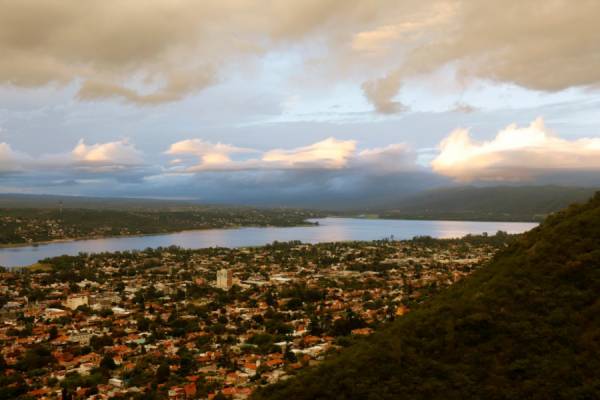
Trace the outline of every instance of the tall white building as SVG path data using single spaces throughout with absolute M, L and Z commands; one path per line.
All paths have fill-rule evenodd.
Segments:
M 231 270 L 227 269 L 222 269 L 217 271 L 217 275 L 216 286 L 221 289 L 227 290 L 232 287 L 233 281 L 233 274 Z
M 86 295 L 74 294 L 76 295 L 71 295 L 67 297 L 66 301 L 64 303 L 65 306 L 70 309 L 73 310 L 77 309 L 79 306 L 84 305 L 88 305 L 89 303 L 89 297 L 90 296 Z

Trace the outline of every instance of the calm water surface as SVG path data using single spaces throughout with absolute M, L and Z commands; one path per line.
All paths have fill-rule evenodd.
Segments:
M 28 265 L 45 258 L 63 255 L 76 255 L 81 252 L 94 253 L 144 249 L 150 247 L 165 247 L 174 245 L 185 248 L 230 247 L 259 246 L 277 241 L 299 240 L 308 243 L 361 240 L 378 240 L 392 236 L 396 239 L 406 239 L 425 235 L 438 238 L 450 238 L 461 237 L 468 234 L 494 233 L 500 230 L 510 233 L 521 233 L 531 229 L 538 224 L 533 223 L 505 222 L 436 221 L 394 220 L 346 218 L 323 218 L 310 221 L 319 221 L 319 226 L 297 227 L 282 227 L 222 229 L 199 230 L 147 236 L 125 237 L 59 242 L 32 246 L 0 249 L 0 265 L 10 267 Z

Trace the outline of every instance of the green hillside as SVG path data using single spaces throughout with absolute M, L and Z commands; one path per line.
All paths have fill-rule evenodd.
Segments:
M 463 220 L 491 220 L 540 221 L 549 214 L 559 210 L 575 202 L 583 202 L 588 200 L 597 189 L 572 187 L 550 186 L 519 186 L 467 187 L 445 188 L 431 190 L 400 200 L 379 213 L 380 218 L 454 219 Z
M 292 379 L 258 391 L 253 398 L 267 400 L 340 399 L 600 399 L 600 194 L 596 194 L 594 198 L 584 205 L 574 206 L 549 217 L 541 226 L 528 233 L 519 241 L 500 254 L 486 267 L 436 297 L 430 302 L 394 322 L 386 329 L 345 350 L 338 356 Z

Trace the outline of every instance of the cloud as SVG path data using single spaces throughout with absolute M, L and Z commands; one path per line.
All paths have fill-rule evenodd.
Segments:
M 5 0 L 0 15 L 0 83 L 24 87 L 35 87 L 51 84 L 81 83 L 78 98 L 84 100 L 115 98 L 142 105 L 175 101 L 219 82 L 234 70 L 244 68 L 255 59 L 277 51 L 294 49 L 310 67 L 315 79 L 361 79 L 364 93 L 380 113 L 396 113 L 406 109 L 396 97 L 407 79 L 426 76 L 443 67 L 452 66 L 463 82 L 473 78 L 513 83 L 536 90 L 555 91 L 576 86 L 597 86 L 600 81 L 600 63 L 596 16 L 600 14 L 600 2 L 592 0 L 573 1 L 513 0 L 492 3 L 473 0 L 431 0 L 427 2 L 412 0 L 292 0 L 284 2 L 232 0 L 179 1 L 141 0 L 119 1 L 113 0 L 65 1 Z M 314 47 L 322 47 L 324 55 L 315 62 Z
M 143 164 L 143 160 L 142 153 L 131 144 L 125 140 L 103 143 L 99 143 L 87 146 L 82 138 L 70 154 L 74 163 L 81 165 L 85 165 L 93 167 L 106 167 L 115 169 L 118 168 L 136 166 Z
M 462 102 L 458 101 L 460 102 L 456 102 L 451 110 L 453 112 L 461 113 L 465 114 L 469 114 L 477 111 L 477 108 L 467 103 Z
M 563 139 L 555 135 L 546 128 L 542 119 L 538 118 L 527 127 L 519 127 L 513 124 L 500 131 L 493 140 L 479 143 L 472 140 L 467 129 L 457 129 L 441 142 L 439 155 L 430 163 L 435 172 L 462 181 L 517 181 L 532 180 L 556 172 L 578 172 L 583 173 L 591 171 L 600 172 L 600 138 L 583 138 L 572 140 Z
M 355 160 L 355 168 L 363 168 L 381 174 L 387 174 L 395 172 L 403 172 L 417 170 L 417 155 L 405 143 L 398 143 L 389 145 L 385 147 L 379 148 L 366 149 L 359 152 Z
M 28 174 L 43 176 L 54 175 L 56 179 L 73 179 L 93 175 L 98 176 L 102 175 L 109 178 L 130 174 L 135 170 L 145 167 L 142 153 L 131 144 L 125 140 L 87 145 L 82 138 L 71 152 L 43 154 L 36 157 L 13 150 L 9 144 L 0 142 L 0 173 L 15 173 L 22 177 Z
M 149 0 L 131 0 L 124 2 L 113 0 L 93 0 L 84 3 L 76 0 L 54 1 L 40 3 L 34 0 L 7 0 L 2 2 L 0 17 L 0 83 L 24 87 L 37 87 L 52 83 L 62 85 L 72 82 L 82 82 L 78 98 L 84 100 L 115 98 L 141 105 L 156 104 L 178 100 L 218 82 L 224 70 L 246 65 L 252 58 L 277 49 L 280 44 L 300 42 L 316 31 L 328 36 L 335 25 L 330 23 L 334 20 L 351 26 L 368 17 L 370 7 L 357 0 L 328 0 L 324 1 L 306 0 L 280 3 L 263 0 L 252 2 L 241 0 L 179 0 L 175 1 Z
M 114 97 L 138 104 L 153 104 L 178 100 L 186 95 L 215 83 L 218 78 L 218 67 L 226 58 L 258 51 L 251 45 L 252 41 L 225 31 L 225 26 L 242 28 L 249 25 L 238 19 L 233 11 L 244 12 L 245 7 L 241 1 L 209 1 L 199 2 L 188 0 L 168 2 L 153 0 L 133 0 L 125 3 L 114 0 L 82 2 L 70 0 L 40 3 L 33 0 L 9 0 L 3 2 L 0 17 L 0 47 L 3 55 L 0 61 L 0 82 L 22 87 L 36 87 L 51 83 L 64 84 L 80 80 L 82 84 L 78 97 L 85 100 L 93 100 Z
M 182 99 L 188 94 L 193 91 L 202 89 L 212 84 L 216 78 L 214 69 L 210 65 L 196 71 L 188 71 L 184 73 L 179 73 L 169 72 L 164 79 L 166 82 L 163 86 L 150 93 L 142 94 L 133 89 L 108 82 L 89 80 L 84 82 L 78 93 L 78 98 L 84 100 L 100 100 L 110 98 L 120 98 L 129 102 L 141 105 L 150 105 L 170 102 Z
M 402 103 L 393 99 L 399 90 L 401 85 L 401 76 L 398 74 L 391 74 L 385 77 L 375 80 L 365 82 L 362 84 L 362 88 L 366 97 L 370 100 L 377 112 L 384 114 L 391 114 L 400 113 L 408 110 L 408 107 Z
M 600 82 L 600 57 L 594 56 L 600 52 L 596 16 L 600 14 L 600 2 L 591 0 L 574 3 L 568 0 L 542 1 L 509 0 L 493 3 L 470 0 L 435 2 L 441 15 L 420 34 L 388 45 L 388 58 L 394 53 L 403 52 L 401 59 L 396 62 L 396 68 L 389 68 L 385 76 L 370 80 L 363 84 L 364 93 L 378 111 L 384 113 L 395 112 L 394 99 L 407 79 L 422 77 L 444 67 L 452 66 L 462 81 L 473 78 L 512 83 L 531 89 L 545 91 L 557 91 L 573 87 L 586 86 L 596 87 Z M 373 32 L 390 26 L 387 22 Z
M 448 180 L 425 170 L 413 169 L 402 171 L 378 171 L 349 165 L 347 168 L 327 169 L 302 168 L 296 169 L 255 169 L 227 171 L 204 171 L 192 174 L 159 174 L 147 179 L 143 184 L 136 187 L 117 187 L 122 195 L 135 196 L 177 196 L 196 199 L 208 203 L 249 204 L 268 206 L 291 206 L 341 209 L 370 207 L 391 205 L 404 196 L 439 185 L 448 184 Z
M 350 157 L 352 156 L 356 148 L 356 142 L 352 140 L 338 140 L 334 138 L 328 138 L 308 146 L 296 148 L 291 150 L 277 149 L 271 150 L 263 154 L 262 159 L 265 165 L 280 168 L 322 168 L 331 169 L 342 168 L 346 166 Z
M 177 142 L 171 145 L 166 154 L 174 156 L 191 155 L 197 158 L 200 162 L 185 166 L 183 171 L 189 172 L 251 170 L 298 169 L 306 168 L 327 169 L 343 168 L 355 151 L 356 142 L 351 140 L 344 141 L 333 138 L 329 138 L 307 146 L 291 149 L 274 149 L 262 152 L 255 149 L 244 148 L 222 143 L 215 144 L 198 139 L 190 139 Z M 258 157 L 243 159 L 232 159 L 233 154 L 246 154 L 249 153 L 259 153 Z M 186 164 L 186 160 L 178 158 L 171 162 L 176 165 L 175 170 L 182 171 L 180 164 Z
M 200 162 L 192 166 L 185 169 L 185 171 L 190 172 L 209 170 L 226 170 L 237 169 L 237 165 L 233 161 L 231 157 L 234 154 L 252 153 L 256 150 L 220 143 L 215 144 L 199 139 L 190 139 L 173 143 L 165 153 L 174 156 L 195 156 Z M 176 158 L 172 164 L 183 164 L 186 160 Z
M 11 146 L 4 142 L 0 142 L 0 174 L 5 173 L 16 172 L 22 170 L 23 165 L 31 161 L 31 158 L 27 155 L 23 153 L 13 150 Z
M 288 149 L 279 148 L 262 151 L 254 150 L 249 158 L 244 159 L 244 153 L 251 153 L 251 149 L 247 149 L 228 144 L 212 144 L 195 138 L 172 144 L 167 153 L 175 158 L 175 166 L 162 173 L 149 178 L 139 194 L 146 196 L 161 193 L 197 198 L 205 202 L 271 205 L 280 205 L 327 208 L 346 208 L 392 204 L 401 197 L 446 180 L 416 165 L 416 154 L 407 145 L 400 143 L 378 148 L 358 149 L 358 143 L 353 140 L 342 140 L 331 137 L 305 146 Z M 214 155 L 216 162 L 212 163 L 204 159 L 208 155 Z M 181 159 L 187 155 L 192 155 L 192 160 Z
M 322 170 L 340 170 L 344 169 L 355 171 L 367 170 L 379 174 L 383 174 L 398 171 L 407 171 L 416 169 L 416 155 L 406 144 L 394 144 L 381 148 L 365 149 L 361 151 L 357 151 L 357 142 L 353 140 L 341 140 L 331 137 L 306 146 L 289 149 L 272 149 L 260 152 L 259 150 L 244 148 L 222 143 L 213 144 L 199 139 L 191 139 L 178 142 L 171 145 L 166 154 L 178 157 L 171 161 L 172 167 L 171 172 L 199 173 L 203 172 L 228 171 Z M 243 159 L 235 159 L 234 154 L 257 153 L 254 157 Z M 180 157 L 192 155 L 192 161 Z

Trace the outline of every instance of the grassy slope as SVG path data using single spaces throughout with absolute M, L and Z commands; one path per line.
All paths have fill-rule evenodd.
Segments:
M 500 254 L 485 268 L 439 295 L 432 301 L 392 324 L 387 328 L 321 365 L 285 382 L 269 387 L 255 394 L 255 399 L 285 400 L 324 399 L 598 399 L 600 393 L 600 193 L 588 204 L 572 207 L 548 218 L 542 225 L 524 236 L 519 242 Z

